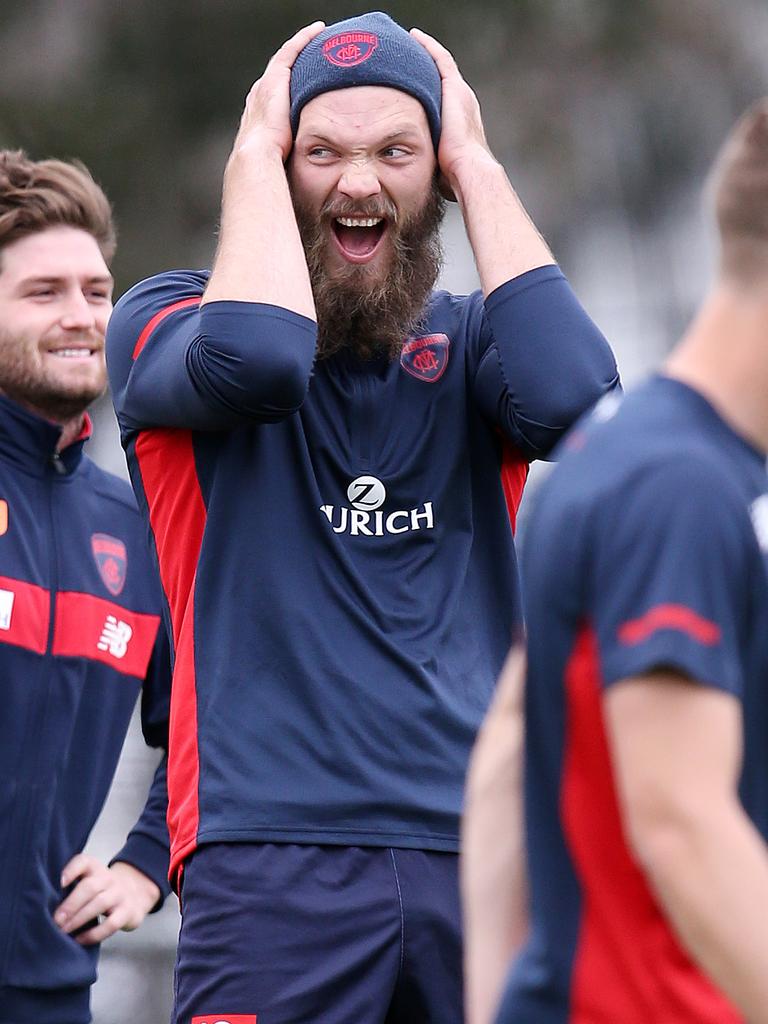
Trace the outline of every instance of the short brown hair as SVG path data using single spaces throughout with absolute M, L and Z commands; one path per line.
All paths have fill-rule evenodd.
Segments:
M 53 159 L 33 161 L 21 150 L 0 150 L 0 256 L 3 247 L 23 237 L 51 227 L 65 225 L 83 229 L 94 237 L 106 262 L 110 263 L 116 248 L 116 233 L 109 201 L 86 167 L 78 161 L 67 162 Z
M 721 269 L 724 276 L 738 284 L 749 285 L 768 280 L 768 98 L 764 98 L 751 106 L 728 135 L 713 168 L 711 180 L 721 244 Z

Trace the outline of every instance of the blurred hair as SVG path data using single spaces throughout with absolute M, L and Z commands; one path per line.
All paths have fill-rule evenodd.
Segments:
M 721 244 L 721 271 L 724 277 L 739 285 L 750 285 L 768 281 L 768 98 L 763 98 L 748 109 L 729 134 L 714 164 L 710 180 Z
M 52 159 L 33 161 L 21 150 L 0 150 L 0 259 L 4 247 L 21 238 L 55 226 L 69 226 L 82 229 L 94 237 L 105 260 L 109 264 L 115 252 L 116 234 L 111 207 L 108 199 L 85 166 L 78 161 L 66 162 Z

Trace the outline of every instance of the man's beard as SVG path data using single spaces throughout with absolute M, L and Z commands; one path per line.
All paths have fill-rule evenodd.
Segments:
M 0 392 L 19 404 L 54 422 L 63 423 L 82 414 L 93 401 L 104 393 L 106 382 L 104 373 L 99 381 L 92 378 L 80 380 L 62 380 L 42 366 L 36 366 L 32 354 L 32 348 L 37 346 L 37 341 L 24 336 L 20 337 L 0 327 Z
M 328 201 L 318 215 L 294 199 L 297 222 L 304 247 L 312 286 L 318 322 L 317 358 L 323 359 L 341 350 L 350 350 L 365 359 L 376 355 L 397 356 L 406 338 L 417 330 L 425 312 L 426 303 L 440 270 L 442 255 L 439 231 L 446 207 L 435 181 L 421 210 L 400 218 L 393 203 L 386 196 L 363 201 Z M 328 270 L 325 258 L 331 222 L 334 218 L 354 215 L 360 217 L 385 216 L 391 249 L 389 265 L 385 268 L 351 264 L 338 270 Z

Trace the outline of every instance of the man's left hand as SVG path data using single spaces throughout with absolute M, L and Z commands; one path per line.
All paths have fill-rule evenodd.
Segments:
M 108 868 L 91 855 L 80 853 L 71 859 L 62 872 L 62 887 L 75 886 L 54 913 L 54 921 L 68 935 L 97 919 L 97 924 L 73 937 L 82 945 L 91 945 L 102 941 L 119 930 L 131 931 L 137 928 L 147 914 L 155 905 L 160 896 L 160 891 L 156 883 L 130 864 L 118 861 Z

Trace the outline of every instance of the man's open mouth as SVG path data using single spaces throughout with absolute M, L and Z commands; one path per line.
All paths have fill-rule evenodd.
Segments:
M 366 262 L 374 256 L 386 232 L 388 222 L 382 217 L 350 217 L 346 216 L 334 218 L 331 223 L 334 237 L 344 257 L 351 262 L 360 263 Z

